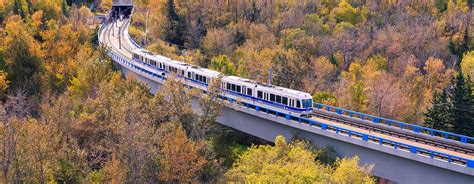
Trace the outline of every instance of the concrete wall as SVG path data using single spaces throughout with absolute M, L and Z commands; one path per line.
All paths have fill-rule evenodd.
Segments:
M 235 104 L 230 104 L 228 107 L 224 108 L 222 114 L 218 117 L 217 121 L 222 124 L 264 139 L 272 142 L 277 135 L 282 135 L 289 140 L 295 135 L 309 140 L 314 144 L 320 146 L 332 146 L 340 157 L 354 156 L 358 155 L 362 164 L 375 164 L 374 175 L 383 178 L 400 183 L 439 183 L 474 184 L 474 173 L 473 169 L 448 163 L 444 161 L 437 160 L 400 150 L 396 150 L 388 147 L 352 138 L 305 124 L 300 124 L 292 122 L 280 117 L 270 116 L 262 112 L 258 112 L 252 109 L 248 109 Z M 156 81 L 150 79 L 136 74 L 130 69 L 115 63 L 116 68 L 121 69 L 123 74 L 128 77 L 132 76 L 141 81 L 147 83 L 150 87 L 153 94 L 158 90 L 161 84 Z M 197 109 L 200 109 L 198 104 L 195 100 L 192 105 Z

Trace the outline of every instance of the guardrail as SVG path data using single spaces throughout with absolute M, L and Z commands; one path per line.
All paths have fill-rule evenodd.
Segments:
M 284 113 L 264 108 L 264 107 L 243 102 L 237 102 L 249 109 L 273 115 L 277 117 L 283 118 L 291 122 L 298 123 L 305 123 L 313 127 L 317 127 L 322 130 L 331 132 L 343 135 L 363 141 L 372 143 L 415 154 L 420 156 L 424 156 L 432 159 L 436 159 L 448 162 L 449 163 L 461 165 L 470 168 L 474 168 L 474 160 L 453 155 L 422 148 L 408 144 L 391 140 L 376 136 L 356 131 L 351 130 L 305 118 L 299 117 Z M 123 63 L 125 65 L 135 69 L 137 72 L 151 76 L 163 80 L 167 79 L 153 71 L 149 71 L 133 63 L 109 50 L 108 55 L 117 62 Z M 315 104 L 325 108 L 329 111 L 333 111 L 330 109 L 335 109 L 337 114 L 342 114 L 342 112 L 348 112 L 354 115 L 359 115 L 366 118 L 370 115 L 347 110 L 322 104 Z M 236 99 L 221 96 L 222 99 L 230 101 L 232 103 L 237 103 Z M 397 121 L 401 126 L 406 126 L 411 125 Z M 390 120 L 390 122 L 396 122 L 396 121 Z M 378 118 L 374 116 L 369 116 L 372 117 Z
M 357 118 L 361 120 L 365 120 L 373 123 L 382 124 L 393 127 L 397 127 L 401 129 L 413 131 L 415 133 L 419 133 L 426 134 L 431 136 L 440 137 L 447 139 L 458 141 L 462 143 L 474 143 L 474 137 L 471 137 L 453 133 L 448 132 L 429 128 L 421 126 L 384 118 L 379 117 L 362 113 L 341 108 L 323 104 L 317 103 L 313 103 L 314 107 L 318 109 L 324 110 L 335 113 L 339 115 L 345 115 L 353 118 Z

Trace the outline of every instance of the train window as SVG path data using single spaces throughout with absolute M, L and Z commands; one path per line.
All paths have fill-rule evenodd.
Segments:
M 304 108 L 311 108 L 312 106 L 312 99 L 304 99 L 306 100 L 302 100 L 303 109 Z
M 278 103 L 282 103 L 281 100 L 281 96 L 277 95 L 276 98 L 276 102 Z
M 297 108 L 301 108 L 301 104 L 300 100 L 296 100 L 297 104 L 296 105 Z
M 248 88 L 247 89 L 247 95 L 252 96 L 252 89 Z
M 241 91 L 241 86 L 239 85 L 236 86 L 236 90 L 239 94 Z
M 286 97 L 282 97 L 282 104 L 287 105 L 288 105 L 288 98 Z
M 184 76 L 184 70 L 181 70 L 181 75 Z
M 203 76 L 203 81 L 201 82 L 207 83 L 207 77 Z
M 270 101 L 275 102 L 275 95 L 274 94 L 270 94 Z
M 262 99 L 263 98 L 263 94 L 262 91 L 257 91 L 257 97 Z
M 230 90 L 231 88 L 231 84 L 227 83 L 227 90 Z
M 237 90 L 235 88 L 237 87 L 233 84 L 231 84 L 231 90 L 233 91 Z
M 186 73 L 189 75 L 187 75 L 188 77 L 186 78 L 191 78 L 191 73 L 190 72 Z

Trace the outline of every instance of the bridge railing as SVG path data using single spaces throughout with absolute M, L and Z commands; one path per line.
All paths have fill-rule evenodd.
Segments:
M 318 109 L 327 111 L 335 113 L 339 115 L 345 115 L 350 117 L 368 121 L 368 122 L 382 124 L 393 127 L 397 127 L 401 129 L 413 131 L 415 133 L 419 133 L 426 134 L 431 136 L 440 137 L 447 139 L 458 141 L 462 143 L 474 143 L 474 137 L 471 137 L 453 133 L 434 129 L 429 128 L 417 125 L 407 123 L 389 119 L 375 116 L 362 113 L 341 108 L 323 104 L 319 103 L 314 103 L 314 107 Z
M 238 101 L 238 100 L 226 97 L 223 97 L 224 100 L 227 100 L 232 103 L 239 103 L 249 109 L 286 119 L 288 122 L 295 123 L 304 123 L 309 125 L 309 126 L 318 128 L 322 130 L 332 132 L 336 134 L 345 135 L 345 136 L 367 142 L 384 146 L 394 149 L 408 152 L 414 154 L 427 157 L 432 159 L 436 159 L 448 162 L 449 163 L 465 166 L 469 168 L 474 168 L 474 160 L 453 155 L 435 151 L 396 141 L 360 132 L 347 129 L 317 121 L 288 114 L 272 110 L 256 105 Z M 149 71 L 141 66 L 129 61 L 121 56 L 109 50 L 108 55 L 117 62 L 119 62 L 135 70 L 135 71 L 144 75 L 151 76 L 163 80 L 166 78 L 153 71 Z M 332 108 L 336 109 L 336 113 L 342 114 L 343 109 L 321 104 L 319 107 L 330 107 L 326 110 L 331 111 Z M 368 115 L 351 111 L 353 114 L 368 117 Z M 389 121 L 393 122 L 395 121 L 391 120 Z

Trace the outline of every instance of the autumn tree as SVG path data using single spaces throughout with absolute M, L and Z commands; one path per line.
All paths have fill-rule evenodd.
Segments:
M 209 137 L 209 133 L 213 130 L 215 130 L 216 125 L 215 125 L 217 117 L 220 115 L 221 109 L 223 107 L 223 103 L 220 97 L 221 93 L 220 86 L 221 82 L 220 78 L 212 79 L 211 83 L 208 88 L 208 93 L 201 96 L 199 100 L 199 104 L 201 108 L 201 113 L 199 114 L 193 129 L 193 135 L 196 140 L 202 140 L 207 137 Z
M 183 124 L 183 128 L 187 133 L 192 132 L 194 120 L 195 120 L 194 113 L 190 102 L 192 101 L 193 97 L 196 93 L 196 91 L 188 90 L 180 83 L 180 79 L 172 76 L 167 78 L 165 85 L 160 89 L 162 90 L 156 94 L 162 97 L 165 102 L 163 105 L 166 110 L 165 114 L 168 118 L 169 121 L 179 122 Z
M 18 16 L 11 16 L 7 21 L 5 30 L 6 35 L 3 42 L 6 47 L 4 51 L 6 56 L 6 64 L 8 76 L 7 77 L 13 88 L 24 88 L 28 93 L 33 94 L 39 92 L 41 86 L 40 75 L 43 71 L 42 64 L 43 53 L 39 44 L 30 34 L 25 25 Z
M 331 178 L 332 182 L 337 183 L 367 183 L 367 184 L 371 183 L 375 184 L 375 179 L 371 177 L 368 173 L 370 173 L 375 165 L 366 165 L 360 166 L 359 160 L 359 156 L 356 156 L 351 158 L 347 158 L 337 159 L 335 164 L 335 168 L 333 172 L 331 174 Z
M 308 142 L 302 141 L 298 141 L 290 143 L 286 142 L 283 136 L 277 136 L 275 139 L 275 146 L 264 145 L 258 146 L 253 146 L 244 153 L 239 158 L 225 175 L 227 181 L 236 182 L 275 182 L 279 183 L 284 182 L 299 182 L 308 183 L 321 182 L 325 183 L 332 182 L 353 182 L 374 183 L 374 180 L 369 176 L 371 166 L 359 166 L 357 157 L 339 160 L 336 163 L 336 168 L 332 171 L 316 160 L 317 155 L 311 151 Z
M 470 51 L 466 53 L 465 53 L 463 57 L 463 59 L 461 63 L 461 69 L 464 75 L 474 76 L 474 51 Z
M 230 55 L 234 48 L 234 44 L 232 42 L 232 35 L 227 31 L 223 29 L 211 28 L 213 29 L 209 29 L 206 35 L 203 39 L 203 43 L 202 44 L 203 50 L 212 54 L 223 55 Z
M 185 132 L 178 123 L 170 122 L 171 123 L 166 123 L 160 126 L 161 139 L 160 140 L 160 155 L 159 159 L 161 170 L 156 176 L 161 180 L 167 182 L 197 182 L 198 172 L 203 169 L 204 164 L 206 164 L 206 160 L 198 153 L 202 146 L 202 143 L 190 141 Z
M 219 71 L 226 75 L 236 75 L 236 71 L 237 69 L 234 65 L 226 55 L 219 55 L 221 56 L 214 57 L 212 58 L 210 63 L 209 68 L 214 70 Z
M 318 162 L 314 161 L 316 156 L 312 152 L 308 150 L 308 146 L 306 142 L 297 142 L 288 144 L 282 136 L 277 136 L 275 140 L 275 146 L 273 147 L 269 145 L 253 146 L 242 155 L 239 158 L 234 164 L 231 169 L 226 172 L 225 176 L 228 181 L 241 182 L 245 181 L 254 182 L 275 182 L 279 183 L 284 182 L 324 182 L 324 173 L 328 172 L 325 167 Z

